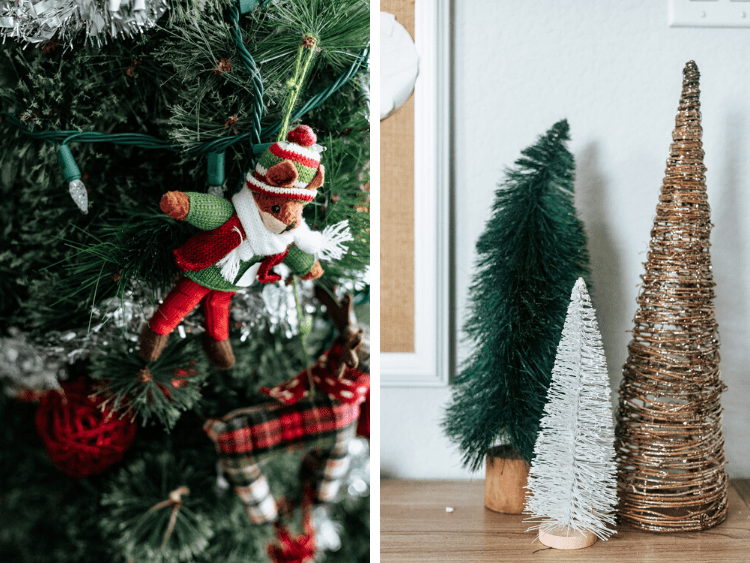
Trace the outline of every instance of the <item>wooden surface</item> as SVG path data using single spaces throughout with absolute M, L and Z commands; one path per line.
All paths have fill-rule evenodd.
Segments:
M 381 159 L 380 192 L 381 221 L 380 232 L 381 239 L 380 324 L 380 352 L 399 353 L 414 353 L 414 311 L 415 305 L 414 271 L 414 99 L 413 95 L 403 107 L 380 124 L 380 153 Z M 414 36 L 414 0 L 381 0 L 380 10 L 395 14 L 397 20 Z
M 648 562 L 670 563 L 701 562 L 750 562 L 750 480 L 731 480 L 729 492 L 729 512 L 727 520 L 719 526 L 704 531 L 662 534 L 642 532 L 623 524 L 608 541 L 598 541 L 592 546 L 581 551 L 561 551 L 547 548 L 536 541 L 536 532 L 525 532 L 529 526 L 522 515 L 508 515 L 492 512 L 483 507 L 483 481 L 425 481 L 381 480 L 381 562 L 452 562 L 536 562 L 559 561 L 627 563 Z M 446 512 L 446 507 L 452 507 L 454 512 Z

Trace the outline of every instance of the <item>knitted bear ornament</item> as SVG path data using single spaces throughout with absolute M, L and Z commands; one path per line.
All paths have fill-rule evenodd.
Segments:
M 322 233 L 311 231 L 302 217 L 303 207 L 314 199 L 324 180 L 324 168 L 320 161 L 322 150 L 311 127 L 301 125 L 287 134 L 287 142 L 277 141 L 263 153 L 254 170 L 247 174 L 245 186 L 230 200 L 206 193 L 172 191 L 165 193 L 160 202 L 162 211 L 177 220 L 186 221 L 201 230 L 173 252 L 183 275 L 161 304 L 141 333 L 140 354 L 143 361 L 155 361 L 166 346 L 169 335 L 189 312 L 202 302 L 204 313 L 203 347 L 210 361 L 219 369 L 227 370 L 233 367 L 235 360 L 229 340 L 229 311 L 232 295 L 238 290 L 255 282 L 268 283 L 280 281 L 282 277 L 271 271 L 274 266 L 283 263 L 295 274 L 306 280 L 316 279 L 324 274 L 319 259 L 337 260 L 345 253 L 342 243 L 353 240 L 346 221 L 327 227 Z

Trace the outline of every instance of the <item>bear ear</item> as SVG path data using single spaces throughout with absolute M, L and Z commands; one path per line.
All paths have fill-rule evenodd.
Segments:
M 269 168 L 266 174 L 266 180 L 270 185 L 278 187 L 293 187 L 298 178 L 298 172 L 296 167 L 291 160 L 286 159 Z
M 309 189 L 316 189 L 322 186 L 324 182 L 324 176 L 325 172 L 323 164 L 320 164 L 316 175 L 306 188 Z

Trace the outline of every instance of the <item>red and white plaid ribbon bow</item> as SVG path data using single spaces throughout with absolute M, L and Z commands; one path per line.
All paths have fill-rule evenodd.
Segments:
M 331 399 L 347 404 L 360 404 L 365 400 L 369 387 L 369 375 L 355 369 L 347 368 L 342 378 L 336 378 L 332 373 L 329 364 L 322 358 L 311 369 L 312 379 L 316 392 L 322 392 L 328 394 Z M 303 370 L 291 379 L 272 388 L 262 387 L 261 392 L 288 405 L 294 404 L 303 398 L 309 396 L 309 385 L 310 381 L 307 370 Z

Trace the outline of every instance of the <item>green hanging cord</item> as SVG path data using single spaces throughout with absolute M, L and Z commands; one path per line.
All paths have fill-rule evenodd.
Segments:
M 277 141 L 285 141 L 289 126 L 291 115 L 304 82 L 304 79 L 310 66 L 313 57 L 318 48 L 318 39 L 311 35 L 305 35 L 298 49 L 294 77 L 286 82 L 286 86 L 289 91 L 289 97 L 286 103 L 285 111 Z
M 315 388 L 311 370 L 310 359 L 307 351 L 306 340 L 307 336 L 310 332 L 312 326 L 304 321 L 303 312 L 299 300 L 297 290 L 296 277 L 292 276 L 292 286 L 299 323 L 300 329 L 300 336 L 307 374 L 309 383 L 310 395 L 310 399 L 313 400 L 315 395 Z

